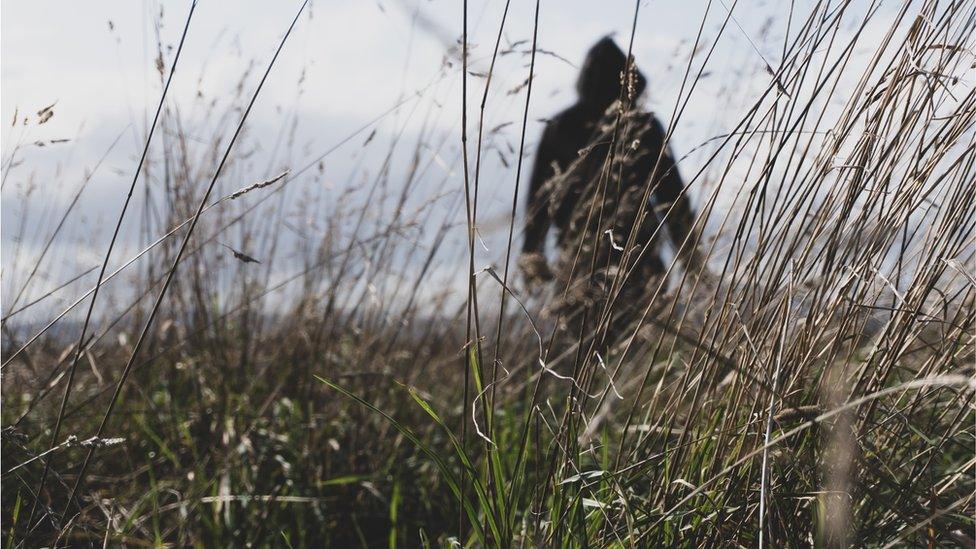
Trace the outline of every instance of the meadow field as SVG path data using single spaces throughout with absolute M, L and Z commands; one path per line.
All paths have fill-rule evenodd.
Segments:
M 2 536 L 6 547 L 976 547 L 976 2 L 969 0 L 855 0 L 566 3 L 546 0 L 241 3 L 257 32 L 222 32 L 240 23 L 221 4 L 203 1 L 143 2 L 132 17 L 104 13 L 36 18 L 53 36 L 68 32 L 115 47 L 118 58 L 55 62 L 84 46 L 65 35 L 57 51 L 22 60 L 35 45 L 4 39 L 2 178 Z M 660 235 L 668 273 L 645 286 L 648 303 L 623 329 L 611 326 L 626 270 L 581 321 L 554 306 L 569 290 L 557 282 L 530 284 L 518 271 L 527 180 L 544 119 L 571 100 L 581 52 L 604 31 L 587 9 L 617 19 L 616 41 L 649 77 L 647 104 L 664 126 L 694 213 L 694 230 L 678 244 Z M 50 91 L 16 83 L 63 70 L 65 80 L 117 63 L 111 74 Z M 645 244 L 611 232 L 605 245 L 637 255 Z M 4 4 L 4 34 L 32 18 Z M 85 93 L 113 104 L 87 112 L 71 98 Z M 401 47 L 360 48 L 358 40 L 403 40 Z M 140 73 L 122 62 L 135 51 Z

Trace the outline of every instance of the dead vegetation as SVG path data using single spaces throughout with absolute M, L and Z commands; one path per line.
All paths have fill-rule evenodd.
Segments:
M 822 2 L 791 10 L 777 59 L 761 56 L 769 80 L 744 117 L 678 162 L 698 211 L 697 231 L 681 245 L 704 258 L 693 270 L 673 262 L 666 278 L 647 290 L 654 300 L 621 338 L 606 338 L 608 320 L 618 303 L 613 292 L 599 305 L 594 329 L 568 334 L 541 312 L 562 287 L 530 292 L 516 277 L 510 248 L 519 235 L 513 209 L 498 225 L 509 250 L 486 253 L 482 158 L 493 147 L 515 178 L 534 138 L 527 131 L 535 55 L 546 53 L 533 37 L 517 43 L 527 62 L 515 88 L 492 85 L 495 58 L 516 49 L 502 40 L 509 5 L 490 4 L 499 24 L 495 50 L 470 74 L 465 1 L 458 62 L 445 63 L 438 78 L 462 83 L 464 109 L 453 133 L 435 132 L 436 103 L 420 89 L 322 153 L 258 168 L 248 158 L 248 114 L 279 53 L 288 56 L 287 32 L 263 73 L 246 74 L 226 114 L 225 132 L 208 145 L 190 138 L 195 123 L 166 101 L 169 78 L 179 78 L 180 48 L 161 52 L 159 107 L 123 203 L 145 192 L 139 213 L 121 209 L 115 235 L 136 218 L 138 248 L 133 252 L 99 240 L 103 261 L 47 284 L 38 274 L 77 202 L 58 215 L 40 257 L 12 254 L 21 265 L 4 265 L 3 342 L 3 534 L 9 547 L 49 545 L 462 546 L 971 546 L 974 542 L 974 242 L 976 195 L 974 3 L 929 0 L 905 3 L 881 20 L 877 3 Z M 678 133 L 719 42 L 697 36 L 676 75 L 682 93 L 664 117 Z M 349 142 L 388 149 L 380 165 L 362 166 L 341 187 L 331 186 L 323 161 Z M 375 125 L 393 112 L 426 110 L 428 119 L 414 142 L 401 126 L 378 136 Z M 509 96 L 521 120 L 507 128 L 484 117 L 486 105 Z M 735 6 L 718 3 L 703 9 L 721 21 L 720 33 L 744 34 Z M 5 140 L 2 181 L 17 177 L 21 146 Z M 630 235 L 612 235 L 615 251 L 640 254 Z M 30 200 L 31 188 L 4 186 L 3 200 Z M 519 151 L 492 137 L 521 127 Z M 26 123 L 33 128 L 58 115 L 51 104 Z M 20 234 L 48 226 L 25 217 Z M 66 294 L 69 305 L 59 311 L 49 304 Z M 405 171 L 391 167 L 399 156 L 410 158 Z M 464 279 L 460 292 L 443 275 Z M 463 254 L 449 243 L 462 233 Z M 191 7 L 183 33 L 194 32 Z M 19 321 L 40 310 L 39 321 Z

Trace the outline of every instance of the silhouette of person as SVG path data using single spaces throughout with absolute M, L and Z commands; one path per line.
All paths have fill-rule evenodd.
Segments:
M 600 302 L 613 305 L 602 310 L 616 311 L 615 330 L 633 318 L 624 311 L 640 313 L 665 271 L 657 243 L 662 216 L 675 249 L 679 251 L 692 230 L 694 216 L 674 161 L 666 147 L 664 129 L 652 114 L 633 107 L 646 85 L 646 79 L 608 36 L 590 48 L 577 82 L 578 102 L 549 120 L 538 146 L 530 184 L 524 240 L 519 265 L 529 282 L 557 278 L 568 289 L 557 308 L 577 309 Z M 544 252 L 549 226 L 555 225 L 560 256 L 555 274 L 549 269 Z

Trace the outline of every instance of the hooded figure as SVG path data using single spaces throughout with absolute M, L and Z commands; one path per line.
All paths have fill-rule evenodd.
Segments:
M 555 276 L 569 288 L 563 305 L 590 305 L 602 299 L 605 311 L 639 307 L 656 288 L 650 285 L 666 271 L 654 240 L 660 240 L 659 221 L 663 217 L 675 248 L 679 250 L 691 232 L 694 217 L 674 161 L 666 148 L 665 132 L 653 115 L 632 107 L 646 86 L 646 80 L 611 39 L 606 36 L 589 49 L 577 83 L 578 102 L 548 121 L 537 150 L 528 197 L 526 226 L 520 266 L 529 281 L 553 278 L 543 254 L 549 226 L 556 225 L 560 259 Z

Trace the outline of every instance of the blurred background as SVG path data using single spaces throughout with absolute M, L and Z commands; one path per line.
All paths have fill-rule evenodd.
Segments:
M 401 189 L 417 150 L 432 164 L 419 173 L 405 200 L 412 207 L 434 199 L 437 215 L 464 221 L 460 129 L 461 94 L 460 55 L 461 4 L 446 0 L 358 1 L 312 2 L 262 91 L 215 197 L 281 173 L 313 166 L 289 184 L 282 197 L 261 205 L 256 215 L 285 212 L 292 227 L 273 249 L 248 248 L 246 252 L 272 265 L 274 279 L 292 272 L 289 259 L 299 227 L 319 224 L 324 213 L 301 210 L 311 195 L 333 205 L 340 196 L 357 206 L 369 198 L 367 182 L 381 170 Z M 29 302 L 99 263 L 143 145 L 164 80 L 159 67 L 169 67 L 190 3 L 99 1 L 89 3 L 5 2 L 3 8 L 2 114 L 7 123 L 3 138 L 2 250 L 5 293 L 16 294 L 40 257 L 43 262 L 22 299 Z M 642 3 L 632 45 L 638 66 L 651 82 L 643 100 L 666 125 L 676 122 L 670 144 L 686 178 L 693 176 L 770 84 L 768 68 L 779 65 L 789 33 L 789 2 L 697 3 L 666 0 Z M 202 188 L 216 166 L 213 144 L 226 140 L 297 5 L 245 0 L 232 4 L 200 2 L 166 104 L 175 121 L 163 127 L 169 135 L 181 134 L 197 162 L 194 183 Z M 502 263 L 518 157 L 532 36 L 534 2 L 511 3 L 484 114 L 485 144 L 480 177 L 478 264 Z M 633 2 L 541 2 L 536 75 L 529 109 L 522 180 L 527 182 L 535 146 L 545 119 L 573 103 L 578 67 L 590 45 L 610 34 L 626 52 L 635 15 Z M 505 2 L 473 1 L 469 7 L 468 133 L 477 137 L 479 107 Z M 112 268 L 166 231 L 160 225 L 147 232 L 147 206 L 164 201 L 164 138 L 155 139 L 132 209 L 144 215 L 129 215 Z M 463 288 L 465 276 L 449 258 L 466 254 L 465 231 L 450 231 L 431 273 L 435 288 Z M 21 316 L 20 322 L 67 302 L 95 280 L 93 272 Z M 64 219 L 64 234 L 42 255 L 51 232 L 72 200 L 78 203 Z M 374 196 L 363 224 L 367 226 L 393 206 Z M 866 6 L 854 6 L 840 35 L 855 33 Z M 863 55 L 855 57 L 840 86 L 853 86 Z M 693 201 L 710 190 L 707 176 L 688 189 Z M 886 19 L 883 13 L 868 22 L 862 33 L 881 32 Z M 54 115 L 39 125 L 37 112 L 51 104 Z M 693 94 L 687 95 L 689 81 L 698 78 Z

